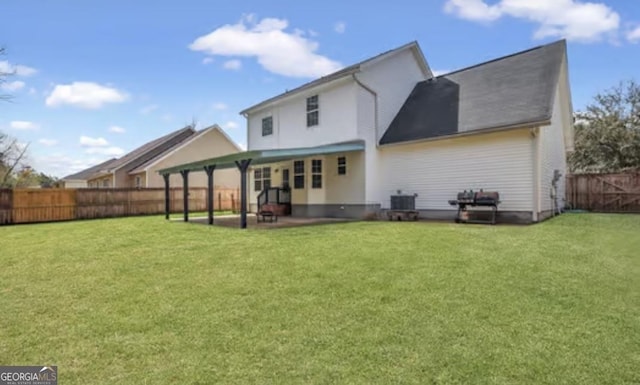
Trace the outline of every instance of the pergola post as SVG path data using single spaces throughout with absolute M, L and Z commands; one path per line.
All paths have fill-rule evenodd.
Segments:
M 213 217 L 214 207 L 214 182 L 213 175 L 216 165 L 211 165 L 203 167 L 207 175 L 207 199 L 208 221 L 208 225 L 213 225 L 214 221 L 214 215 Z
M 241 201 L 240 199 L 241 217 L 240 228 L 245 229 L 247 226 L 247 170 L 251 162 L 251 159 L 245 159 L 238 161 L 234 161 L 239 170 L 241 174 Z
M 165 195 L 165 219 L 169 221 L 170 215 L 170 174 L 166 173 L 168 174 L 163 174 L 165 191 L 164 189 Z
M 189 214 L 189 203 L 188 199 L 189 193 L 189 185 L 188 180 L 189 170 L 181 170 L 180 173 L 182 175 L 183 181 L 183 204 L 184 222 L 188 222 Z

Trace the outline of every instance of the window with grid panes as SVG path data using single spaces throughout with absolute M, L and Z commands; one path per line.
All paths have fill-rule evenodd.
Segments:
M 294 161 L 294 189 L 303 189 L 304 187 L 304 183 L 305 177 L 304 173 L 305 169 L 305 165 L 303 160 L 298 160 L 300 161 Z
M 322 160 L 320 159 L 313 159 L 312 162 L 312 188 L 318 189 L 322 188 Z
M 315 95 L 307 98 L 306 108 L 307 114 L 307 127 L 315 126 L 319 124 L 319 106 L 318 95 Z

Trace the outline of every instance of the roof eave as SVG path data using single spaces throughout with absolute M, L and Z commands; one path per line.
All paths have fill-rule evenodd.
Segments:
M 360 71 L 360 65 L 355 68 L 345 72 L 336 77 L 332 78 L 331 79 L 329 74 L 326 79 L 322 78 L 317 79 L 307 84 L 268 99 L 243 110 L 238 114 L 245 115 L 260 110 L 277 103 L 283 100 L 294 96 L 306 91 L 338 81 L 350 76 Z

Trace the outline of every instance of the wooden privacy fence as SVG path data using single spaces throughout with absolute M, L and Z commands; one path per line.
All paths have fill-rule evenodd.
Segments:
M 0 189 L 0 225 L 13 224 L 116 217 L 143 215 L 161 214 L 165 212 L 165 193 L 163 188 L 149 188 L 143 189 L 127 188 L 110 189 Z M 239 190 L 217 188 L 214 192 L 214 210 L 222 210 L 239 211 Z M 207 188 L 190 188 L 189 193 L 189 211 L 206 211 L 207 207 L 206 200 Z M 170 193 L 170 211 L 174 213 L 183 211 L 183 193 L 181 188 L 171 188 Z
M 619 213 L 640 213 L 640 172 L 634 172 L 630 173 L 606 174 L 583 174 L 569 175 L 567 178 L 567 190 L 566 194 L 568 203 L 571 208 L 587 210 L 596 212 Z

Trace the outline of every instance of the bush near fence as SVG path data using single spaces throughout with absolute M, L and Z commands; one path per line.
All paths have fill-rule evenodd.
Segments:
M 568 206 L 573 209 L 579 209 L 597 212 L 614 213 L 640 213 L 640 171 L 635 172 L 604 174 L 576 174 L 567 176 L 567 186 L 566 197 Z
M 0 189 L 0 225 L 60 221 L 82 219 L 89 219 L 161 214 L 165 213 L 165 193 L 164 188 L 122 188 L 104 189 Z M 215 188 L 214 193 L 214 210 L 239 211 L 239 190 L 233 189 Z M 189 188 L 189 211 L 206 211 L 207 207 L 206 199 L 207 193 L 206 188 Z M 170 188 L 170 212 L 175 213 L 183 211 L 183 193 L 181 188 Z

